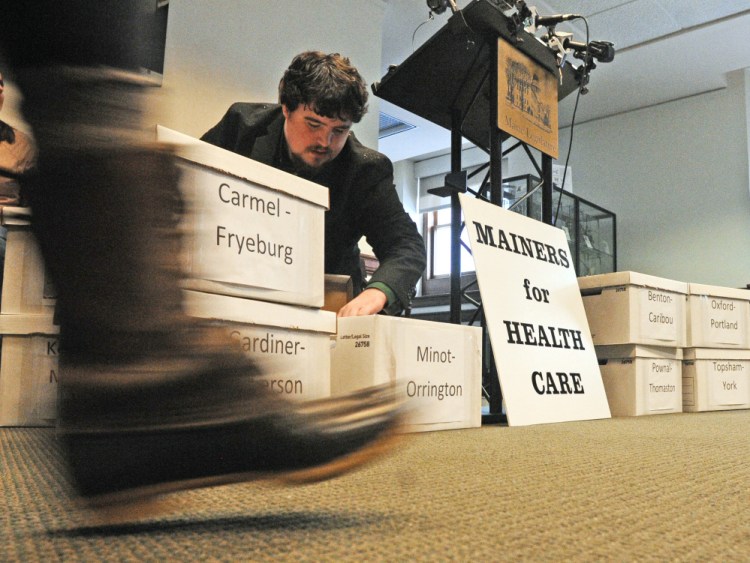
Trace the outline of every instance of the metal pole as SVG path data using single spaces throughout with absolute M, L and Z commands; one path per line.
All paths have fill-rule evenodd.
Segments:
M 461 230 L 461 209 L 458 194 L 454 191 L 451 195 L 451 273 L 450 300 L 450 322 L 454 324 L 461 324 L 461 289 L 460 285 L 461 267 L 461 246 L 460 242 Z M 461 172 L 462 165 L 461 160 L 461 151 L 462 137 L 460 129 L 461 119 L 460 111 L 454 109 L 452 113 L 451 142 L 451 173 Z
M 498 41 L 491 41 L 490 72 L 490 122 L 489 126 L 490 136 L 489 142 L 490 156 L 490 201 L 496 205 L 502 206 L 502 145 L 501 132 L 498 126 L 498 118 L 499 114 L 498 107 Z
M 543 177 L 542 198 L 542 222 L 546 224 L 553 224 L 552 208 L 553 204 L 552 166 L 552 158 L 546 154 L 542 154 L 542 173 Z

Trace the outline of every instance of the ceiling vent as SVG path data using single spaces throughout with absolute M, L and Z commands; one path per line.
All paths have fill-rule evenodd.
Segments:
M 379 117 L 379 134 L 378 138 L 380 139 L 406 131 L 415 128 L 416 126 L 393 117 L 387 114 L 380 112 Z

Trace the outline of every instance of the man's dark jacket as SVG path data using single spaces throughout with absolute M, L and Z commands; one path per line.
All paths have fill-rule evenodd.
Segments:
M 415 291 L 415 286 L 425 267 L 425 250 L 424 243 L 409 215 L 405 212 L 394 188 L 392 163 L 386 156 L 363 146 L 351 132 L 341 153 L 310 180 L 329 188 L 330 208 L 325 215 L 325 273 L 344 274 L 352 277 L 356 295 L 363 289 L 363 278 L 358 241 L 364 236 L 381 264 L 368 283 L 382 282 L 392 289 L 400 303 L 390 303 L 384 313 L 395 314 L 410 303 Z M 286 146 L 283 137 L 284 117 L 280 105 L 273 104 L 234 103 L 219 123 L 202 136 L 202 140 L 269 165 L 292 172 L 283 155 Z

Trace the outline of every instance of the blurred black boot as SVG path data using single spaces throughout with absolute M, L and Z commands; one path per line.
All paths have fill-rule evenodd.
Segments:
M 149 144 L 138 122 L 140 86 L 121 73 L 83 69 L 38 70 L 24 78 L 25 112 L 41 144 L 38 171 L 28 187 L 34 216 L 33 221 L 47 267 L 57 287 L 61 342 L 61 365 L 58 426 L 71 475 L 80 494 L 94 504 L 115 502 L 187 488 L 281 476 L 297 481 L 324 479 L 349 470 L 380 452 L 399 427 L 401 417 L 392 388 L 369 389 L 348 397 L 298 404 L 273 396 L 258 381 L 258 369 L 225 334 L 185 316 L 181 306 L 178 223 L 182 211 L 174 158 L 169 149 Z

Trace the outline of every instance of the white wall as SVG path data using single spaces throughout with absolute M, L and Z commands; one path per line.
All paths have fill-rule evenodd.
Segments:
M 746 126 L 746 141 L 748 149 L 748 167 L 749 165 L 748 174 L 750 178 L 750 69 L 744 69 L 741 79 L 744 85 L 745 98 L 744 107 Z M 750 182 L 748 188 L 750 193 Z
M 750 143 L 750 68 L 729 73 L 727 88 L 582 124 L 575 126 L 571 161 L 574 193 L 617 214 L 618 270 L 633 270 L 681 281 L 736 287 L 743 287 L 750 282 Z M 510 154 L 503 168 L 503 177 L 529 173 L 538 175 L 521 149 Z M 448 156 L 416 162 L 416 176 L 448 170 Z M 570 128 L 560 130 L 559 164 L 564 164 L 570 139 Z M 432 170 L 434 164 L 442 170 Z
M 380 78 L 381 30 L 385 6 L 382 0 L 349 0 L 344 4 L 337 0 L 170 0 L 164 82 L 161 88 L 154 90 L 151 110 L 152 120 L 171 128 L 198 137 L 219 121 L 230 104 L 236 101 L 277 102 L 277 87 L 283 72 L 296 54 L 306 50 L 337 52 L 349 57 L 369 84 Z M 364 144 L 377 148 L 378 100 L 371 94 L 369 105 L 370 111 L 354 130 Z
M 239 101 L 276 102 L 278 82 L 294 55 L 306 50 L 338 52 L 350 58 L 369 85 L 381 78 L 381 31 L 386 4 L 382 0 L 215 0 L 170 0 L 163 86 L 153 89 L 147 97 L 147 124 L 158 123 L 197 138 L 219 121 L 232 102 Z M 378 98 L 371 94 L 369 98 L 369 112 L 353 130 L 365 145 L 378 148 Z M 11 82 L 6 90 L 6 102 L 1 118 L 23 130 L 29 131 L 19 112 L 20 95 Z
M 575 126 L 571 161 L 576 194 L 615 212 L 617 216 L 618 270 L 633 270 L 677 280 L 743 288 L 750 280 L 750 200 L 748 162 L 747 70 L 729 75 L 728 88 Z M 564 161 L 570 130 L 560 131 L 560 159 Z

